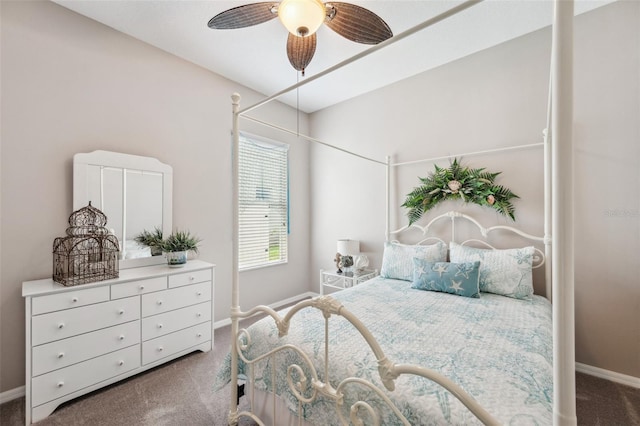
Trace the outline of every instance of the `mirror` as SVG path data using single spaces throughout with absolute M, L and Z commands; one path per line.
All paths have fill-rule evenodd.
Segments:
M 149 247 L 136 243 L 134 238 L 144 230 L 152 232 L 158 227 L 166 237 L 172 231 L 172 167 L 153 158 L 105 151 L 95 151 L 90 153 L 81 153 L 74 155 L 73 168 L 73 211 L 77 210 L 89 204 L 101 210 L 107 217 L 107 226 L 116 236 L 120 244 L 120 268 L 124 269 L 133 267 L 165 263 L 164 257 L 160 255 L 153 256 Z

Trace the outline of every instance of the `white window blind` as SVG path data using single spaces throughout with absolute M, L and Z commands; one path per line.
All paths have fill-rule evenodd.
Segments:
M 239 155 L 239 269 L 249 269 L 287 262 L 288 222 L 288 145 L 273 142 L 245 134 L 240 134 Z

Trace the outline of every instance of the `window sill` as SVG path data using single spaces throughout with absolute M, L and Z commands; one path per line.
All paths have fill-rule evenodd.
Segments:
M 276 262 L 263 265 L 256 266 L 238 269 L 240 273 L 245 272 L 247 272 L 261 269 L 268 268 L 276 266 L 280 266 L 288 264 L 288 261 L 283 261 L 279 262 Z

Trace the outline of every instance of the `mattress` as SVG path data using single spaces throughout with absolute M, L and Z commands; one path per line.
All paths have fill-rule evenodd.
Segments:
M 502 424 L 552 424 L 552 330 L 551 305 L 545 298 L 534 295 L 531 299 L 522 300 L 486 293 L 477 299 L 437 292 L 412 289 L 409 282 L 378 277 L 357 286 L 331 295 L 361 320 L 377 340 L 388 359 L 395 363 L 417 365 L 437 371 L 457 383 Z M 412 425 L 453 424 L 459 425 L 480 424 L 473 414 L 444 388 L 422 377 L 403 375 L 397 378 L 394 392 L 384 391 Z M 324 319 L 321 311 L 306 307 L 293 317 L 287 336 L 280 338 L 273 320 L 269 316 L 249 327 L 250 343 L 245 353 L 250 360 L 282 344 L 294 343 L 310 356 L 320 377 L 324 381 Z M 345 377 L 360 377 L 385 389 L 379 379 L 376 358 L 365 341 L 348 321 L 333 314 L 329 322 L 329 381 L 335 388 Z M 254 367 L 253 385 L 262 392 L 274 389 L 291 411 L 298 412 L 307 422 L 318 425 L 339 424 L 334 401 L 319 396 L 314 402 L 300 406 L 286 382 L 287 364 L 300 362 L 299 356 L 289 351 L 278 356 L 278 363 L 285 363 L 272 374 L 273 359 L 266 359 Z M 370 389 L 351 385 L 343 398 L 347 407 L 359 400 L 370 402 L 375 408 L 383 425 L 404 424 L 391 410 L 383 407 Z M 230 381 L 230 357 L 228 356 L 217 377 L 217 388 Z M 240 361 L 240 374 L 250 376 L 248 368 Z

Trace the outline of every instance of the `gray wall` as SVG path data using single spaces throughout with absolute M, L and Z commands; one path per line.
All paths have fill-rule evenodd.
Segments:
M 24 385 L 24 303 L 21 293 L 21 282 L 51 276 L 53 239 L 64 234 L 72 207 L 72 158 L 75 153 L 100 149 L 154 157 L 172 166 L 174 174 L 174 226 L 190 230 L 204 239 L 199 258 L 216 264 L 215 320 L 229 318 L 231 268 L 231 210 L 230 157 L 231 93 L 241 92 L 245 106 L 260 99 L 259 95 L 215 74 L 74 13 L 48 1 L 11 2 L 2 0 L 1 5 L 2 66 L 1 187 L 1 361 L 0 392 Z M 289 264 L 241 274 L 241 307 L 273 303 L 306 292 L 306 283 L 298 278 L 308 276 L 309 204 L 308 146 L 266 131 L 245 125 L 247 131 L 291 143 L 291 216 Z M 275 103 L 255 114 L 295 129 L 296 111 Z M 301 131 L 306 131 L 307 117 L 301 116 Z
M 640 378 L 640 205 L 638 188 L 640 151 L 640 2 L 621 1 L 577 17 L 575 28 L 575 183 L 576 361 Z M 311 115 L 311 131 L 315 137 L 381 160 L 388 154 L 396 161 L 406 161 L 494 148 L 542 142 L 541 133 L 546 126 L 546 117 L 551 31 L 547 28 Z M 384 167 L 313 146 L 312 151 L 312 270 L 330 267 L 338 238 L 361 239 L 362 249 L 379 269 L 384 235 Z M 503 172 L 496 180 L 522 197 L 515 202 L 517 225 L 528 232 L 543 235 L 542 149 L 534 148 L 516 152 L 463 158 L 467 165 Z M 426 175 L 434 169 L 430 163 L 395 170 L 392 196 L 396 203 L 391 216 L 394 229 L 407 223 L 400 205 L 407 193 L 419 183 L 417 177 Z M 511 224 L 508 220 L 485 208 L 450 202 L 435 209 L 430 217 L 453 208 L 479 216 L 484 224 Z M 411 53 L 429 55 L 428 45 L 423 51 Z M 537 282 L 536 290 L 541 293 L 544 287 Z M 437 164 L 447 166 L 447 159 Z

